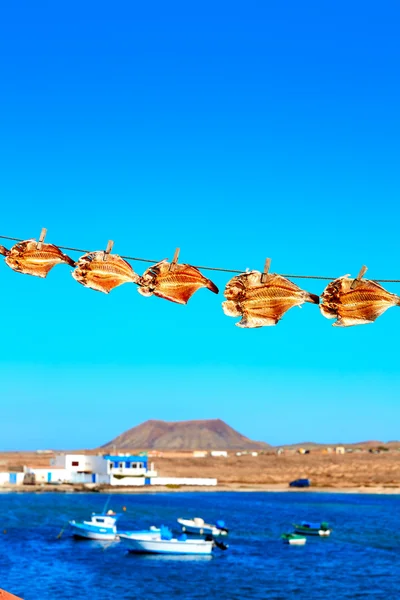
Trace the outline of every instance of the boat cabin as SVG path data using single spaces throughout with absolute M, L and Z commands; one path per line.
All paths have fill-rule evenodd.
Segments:
M 106 514 L 99 514 L 93 513 L 90 521 L 85 521 L 85 523 L 95 526 L 106 528 L 113 528 L 115 525 L 118 518 L 117 514 L 111 511 Z

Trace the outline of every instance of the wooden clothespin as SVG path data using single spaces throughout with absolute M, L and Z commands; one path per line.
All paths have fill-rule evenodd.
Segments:
M 180 250 L 180 248 L 176 248 L 173 259 L 170 265 L 169 270 L 170 271 L 174 271 L 175 269 L 175 267 L 178 261 Z
M 362 278 L 365 274 L 368 269 L 365 265 L 364 265 L 357 276 L 353 281 L 350 287 L 350 289 L 356 289 L 360 282 Z
M 112 240 L 109 240 L 105 252 L 104 250 L 103 260 L 106 261 L 113 247 L 114 243 Z
M 270 268 L 271 260 L 270 258 L 267 258 L 265 262 L 264 269 L 264 270 L 261 276 L 261 283 L 265 283 L 267 279 L 268 273 Z
M 37 249 L 40 250 L 45 239 L 47 233 L 47 229 L 46 228 L 42 228 L 37 245 Z

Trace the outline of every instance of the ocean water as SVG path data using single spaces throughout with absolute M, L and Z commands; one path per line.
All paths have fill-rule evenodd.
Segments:
M 50 600 L 63 599 L 86 600 L 135 599 L 148 600 L 164 598 L 223 600 L 263 599 L 274 600 L 341 600 L 347 599 L 400 600 L 400 496 L 310 493 L 244 493 L 222 492 L 173 493 L 117 494 L 111 496 L 109 507 L 118 512 L 125 506 L 126 511 L 120 521 L 120 528 L 139 528 L 162 524 L 173 526 L 176 518 L 200 516 L 212 522 L 221 517 L 230 529 L 228 552 L 217 551 L 210 557 L 185 557 L 136 555 L 127 553 L 122 543 L 109 543 L 73 540 L 67 528 L 60 539 L 55 539 L 68 519 L 85 519 L 94 511 L 101 511 L 108 496 L 100 494 L 29 493 L 0 495 L 0 587 L 29 600 Z M 328 520 L 335 529 L 329 539 L 309 538 L 305 547 L 285 546 L 279 538 L 280 534 L 290 529 L 292 522 L 303 520 Z

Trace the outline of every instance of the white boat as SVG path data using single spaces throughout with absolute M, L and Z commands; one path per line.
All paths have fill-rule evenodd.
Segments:
M 181 530 L 186 533 L 192 533 L 200 535 L 213 535 L 211 536 L 228 535 L 228 530 L 225 525 L 224 521 L 218 520 L 215 525 L 206 523 L 202 518 L 197 517 L 193 519 L 186 519 L 178 518 L 177 521 L 181 527 Z
M 306 543 L 306 537 L 304 536 L 293 533 L 286 533 L 281 536 L 285 543 L 292 545 L 305 545 Z
M 193 555 L 211 555 L 214 545 L 214 541 L 207 541 L 203 539 L 188 539 L 185 535 L 179 538 L 163 539 L 160 534 L 155 533 L 152 537 L 147 535 L 137 535 L 131 536 L 124 534 L 120 534 L 120 539 L 127 544 L 129 552 L 138 553 L 160 554 Z
M 83 539 L 102 540 L 113 540 L 117 538 L 117 531 L 116 522 L 119 516 L 109 510 L 106 514 L 97 514 L 93 513 L 90 521 L 84 521 L 80 522 L 73 520 L 69 522 L 74 536 L 75 537 Z

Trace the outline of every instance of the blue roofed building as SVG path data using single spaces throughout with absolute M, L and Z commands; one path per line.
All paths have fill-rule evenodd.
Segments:
M 157 477 L 157 473 L 154 469 L 154 465 L 152 462 L 149 466 L 148 457 L 146 454 L 133 455 L 129 454 L 118 454 L 116 455 L 104 455 L 103 458 L 106 462 L 107 466 L 107 473 L 109 476 L 111 485 L 137 485 L 139 486 L 151 484 L 151 478 Z

